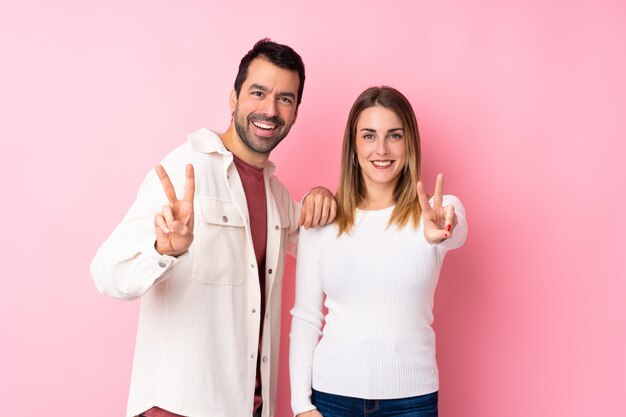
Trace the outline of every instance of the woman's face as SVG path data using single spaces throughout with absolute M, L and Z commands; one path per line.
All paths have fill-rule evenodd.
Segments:
M 404 168 L 406 159 L 406 146 L 404 126 L 396 113 L 384 107 L 376 105 L 365 109 L 360 113 L 356 127 L 356 151 L 366 187 L 385 185 L 394 188 Z

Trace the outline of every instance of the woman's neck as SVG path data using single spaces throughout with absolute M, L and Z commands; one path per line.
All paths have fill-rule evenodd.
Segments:
M 387 185 L 381 187 L 371 186 L 367 187 L 365 197 L 358 207 L 359 209 L 368 211 L 373 210 L 381 210 L 395 205 L 394 188 Z

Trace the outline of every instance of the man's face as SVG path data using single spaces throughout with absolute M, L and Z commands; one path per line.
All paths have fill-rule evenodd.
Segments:
M 256 153 L 266 154 L 271 152 L 288 133 L 297 116 L 297 97 L 299 85 L 299 76 L 297 71 L 283 69 L 262 58 L 256 58 L 249 65 L 246 79 L 237 98 L 235 90 L 231 95 L 231 108 L 237 133 L 246 146 Z

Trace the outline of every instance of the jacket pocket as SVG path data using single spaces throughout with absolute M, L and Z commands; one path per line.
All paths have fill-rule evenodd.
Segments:
M 194 242 L 190 249 L 190 254 L 193 260 L 193 275 L 197 281 L 205 284 L 234 285 L 242 283 L 246 272 L 246 234 L 245 225 L 238 208 L 234 202 L 205 198 L 198 198 L 196 207 L 197 213 L 196 218 L 197 222 L 194 227 Z

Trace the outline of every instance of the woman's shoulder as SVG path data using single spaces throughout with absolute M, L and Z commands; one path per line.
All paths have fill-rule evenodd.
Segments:
M 337 237 L 338 230 L 335 223 L 332 223 L 324 226 L 320 226 L 313 228 L 308 228 L 300 227 L 300 239 L 305 239 L 310 240 L 316 242 L 323 242 Z

